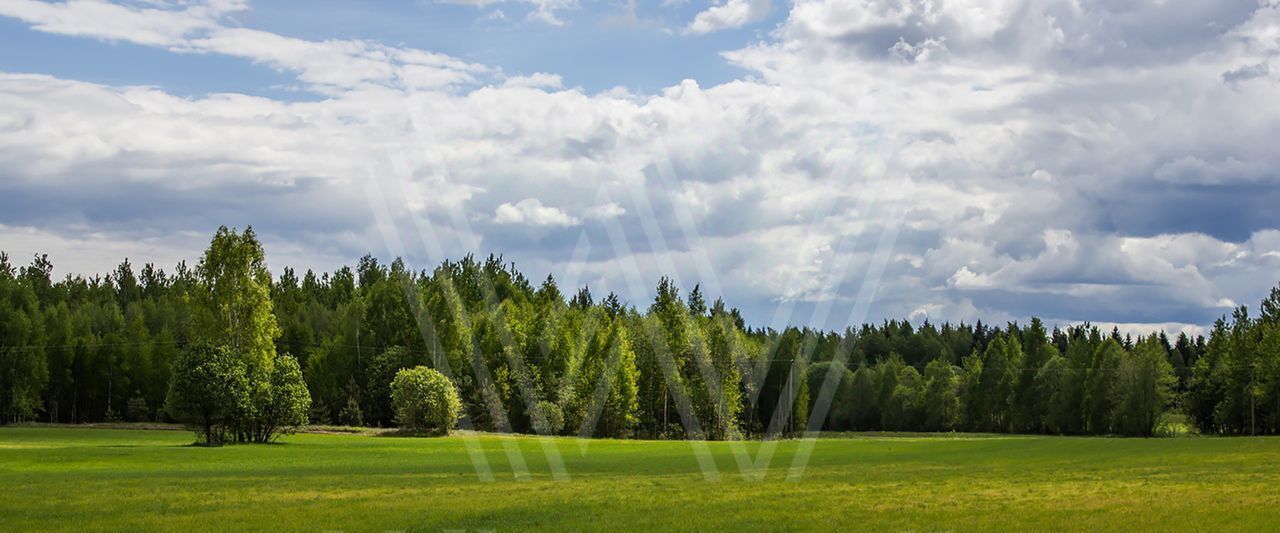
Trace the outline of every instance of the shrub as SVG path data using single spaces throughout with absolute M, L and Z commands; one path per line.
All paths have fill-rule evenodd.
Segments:
M 397 421 L 401 427 L 409 430 L 445 433 L 456 425 L 461 409 L 461 403 L 456 389 L 450 380 L 437 371 L 423 366 L 418 366 L 413 368 L 400 370 L 391 383 L 391 399 Z

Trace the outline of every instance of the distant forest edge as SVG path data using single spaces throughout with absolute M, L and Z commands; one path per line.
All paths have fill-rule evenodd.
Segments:
M 654 301 L 641 311 L 611 294 L 598 298 L 585 287 L 567 296 L 550 276 L 536 285 L 500 258 L 448 260 L 431 271 L 412 272 L 400 258 L 385 266 L 370 256 L 330 274 L 284 270 L 273 280 L 252 227 L 240 233 L 223 227 L 194 269 L 180 262 L 170 274 L 149 263 L 136 272 L 127 259 L 106 276 L 69 276 L 55 283 L 47 256 L 37 256 L 29 266 L 16 267 L 0 252 L 0 411 L 4 422 L 163 421 L 173 419 L 165 404 L 175 363 L 191 346 L 215 343 L 267 365 L 280 356 L 302 370 L 312 423 L 383 426 L 395 424 L 388 387 L 397 370 L 424 364 L 450 377 L 462 400 L 463 426 L 490 431 L 618 437 L 726 439 L 789 435 L 805 430 L 816 411 L 823 430 L 961 431 L 1148 436 L 1160 434 L 1170 414 L 1180 413 L 1202 434 L 1280 434 L 1280 288 L 1273 289 L 1254 318 L 1242 307 L 1215 323 L 1208 339 L 1180 334 L 1172 342 L 1162 331 L 1135 338 L 1085 325 L 1047 331 L 1040 320 L 996 326 L 890 320 L 835 332 L 790 327 L 782 331 L 747 327 L 739 313 L 720 300 L 708 304 L 697 286 L 684 297 L 667 277 L 660 280 Z M 818 395 L 831 375 L 829 410 Z

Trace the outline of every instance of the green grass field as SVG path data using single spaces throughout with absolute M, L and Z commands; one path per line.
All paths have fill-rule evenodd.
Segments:
M 480 481 L 461 438 L 405 438 L 384 436 L 303 434 L 284 438 L 280 444 L 213 448 L 191 447 L 192 434 L 178 431 L 24 427 L 0 427 L 0 530 L 300 530 L 725 529 L 1012 529 L 1280 529 L 1280 438 L 1187 438 L 1137 439 L 976 436 L 854 436 L 818 440 L 801 481 L 784 480 L 799 442 L 781 442 L 763 481 L 743 480 L 728 443 L 708 443 L 722 479 L 707 482 L 689 442 L 591 441 L 556 439 L 570 479 L 557 481 L 551 475 L 540 438 L 477 436 L 496 480 Z M 530 479 L 516 480 L 503 446 L 515 443 L 524 453 Z M 745 443 L 752 452 L 762 444 Z

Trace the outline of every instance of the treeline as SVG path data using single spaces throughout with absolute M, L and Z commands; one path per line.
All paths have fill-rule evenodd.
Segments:
M 1026 325 L 936 324 L 892 320 L 837 332 L 751 328 L 720 299 L 708 304 L 698 286 L 684 296 L 669 279 L 661 279 L 654 300 L 640 310 L 611 293 L 599 299 L 586 288 L 565 294 L 551 276 L 536 284 L 498 256 L 448 261 L 431 270 L 413 271 L 399 258 L 387 266 L 370 257 L 331 273 L 284 271 L 242 283 L 224 274 L 211 297 L 208 266 L 179 264 L 169 273 L 149 263 L 138 269 L 127 260 L 106 276 L 51 278 L 52 266 L 44 255 L 19 268 L 0 252 L 0 412 L 6 421 L 83 422 L 172 419 L 165 407 L 175 363 L 188 347 L 207 341 L 212 322 L 223 339 L 243 326 L 259 360 L 290 353 L 301 369 L 310 398 L 309 417 L 313 423 L 384 426 L 395 424 L 389 386 L 399 370 L 421 365 L 440 370 L 459 390 L 464 426 L 493 431 L 616 437 L 725 439 L 796 433 L 807 428 L 812 414 L 826 430 L 963 431 L 1038 433 L 1154 435 L 1169 413 L 1182 412 L 1204 433 L 1280 433 L 1280 289 L 1273 291 L 1255 320 L 1241 307 L 1230 322 L 1219 321 L 1209 338 L 1154 334 L 1137 339 L 1085 325 L 1049 330 L 1036 318 Z M 261 316 L 249 322 L 219 301 L 254 299 L 249 290 L 261 290 Z M 205 258 L 222 242 L 257 243 L 251 229 L 240 233 L 222 228 Z

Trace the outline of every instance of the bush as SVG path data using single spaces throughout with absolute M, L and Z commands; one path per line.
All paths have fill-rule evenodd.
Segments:
M 400 370 L 391 383 L 391 400 L 398 424 L 407 430 L 445 433 L 456 425 L 461 409 L 461 404 L 457 390 L 449 379 L 437 371 L 423 366 L 418 366 L 413 368 Z

